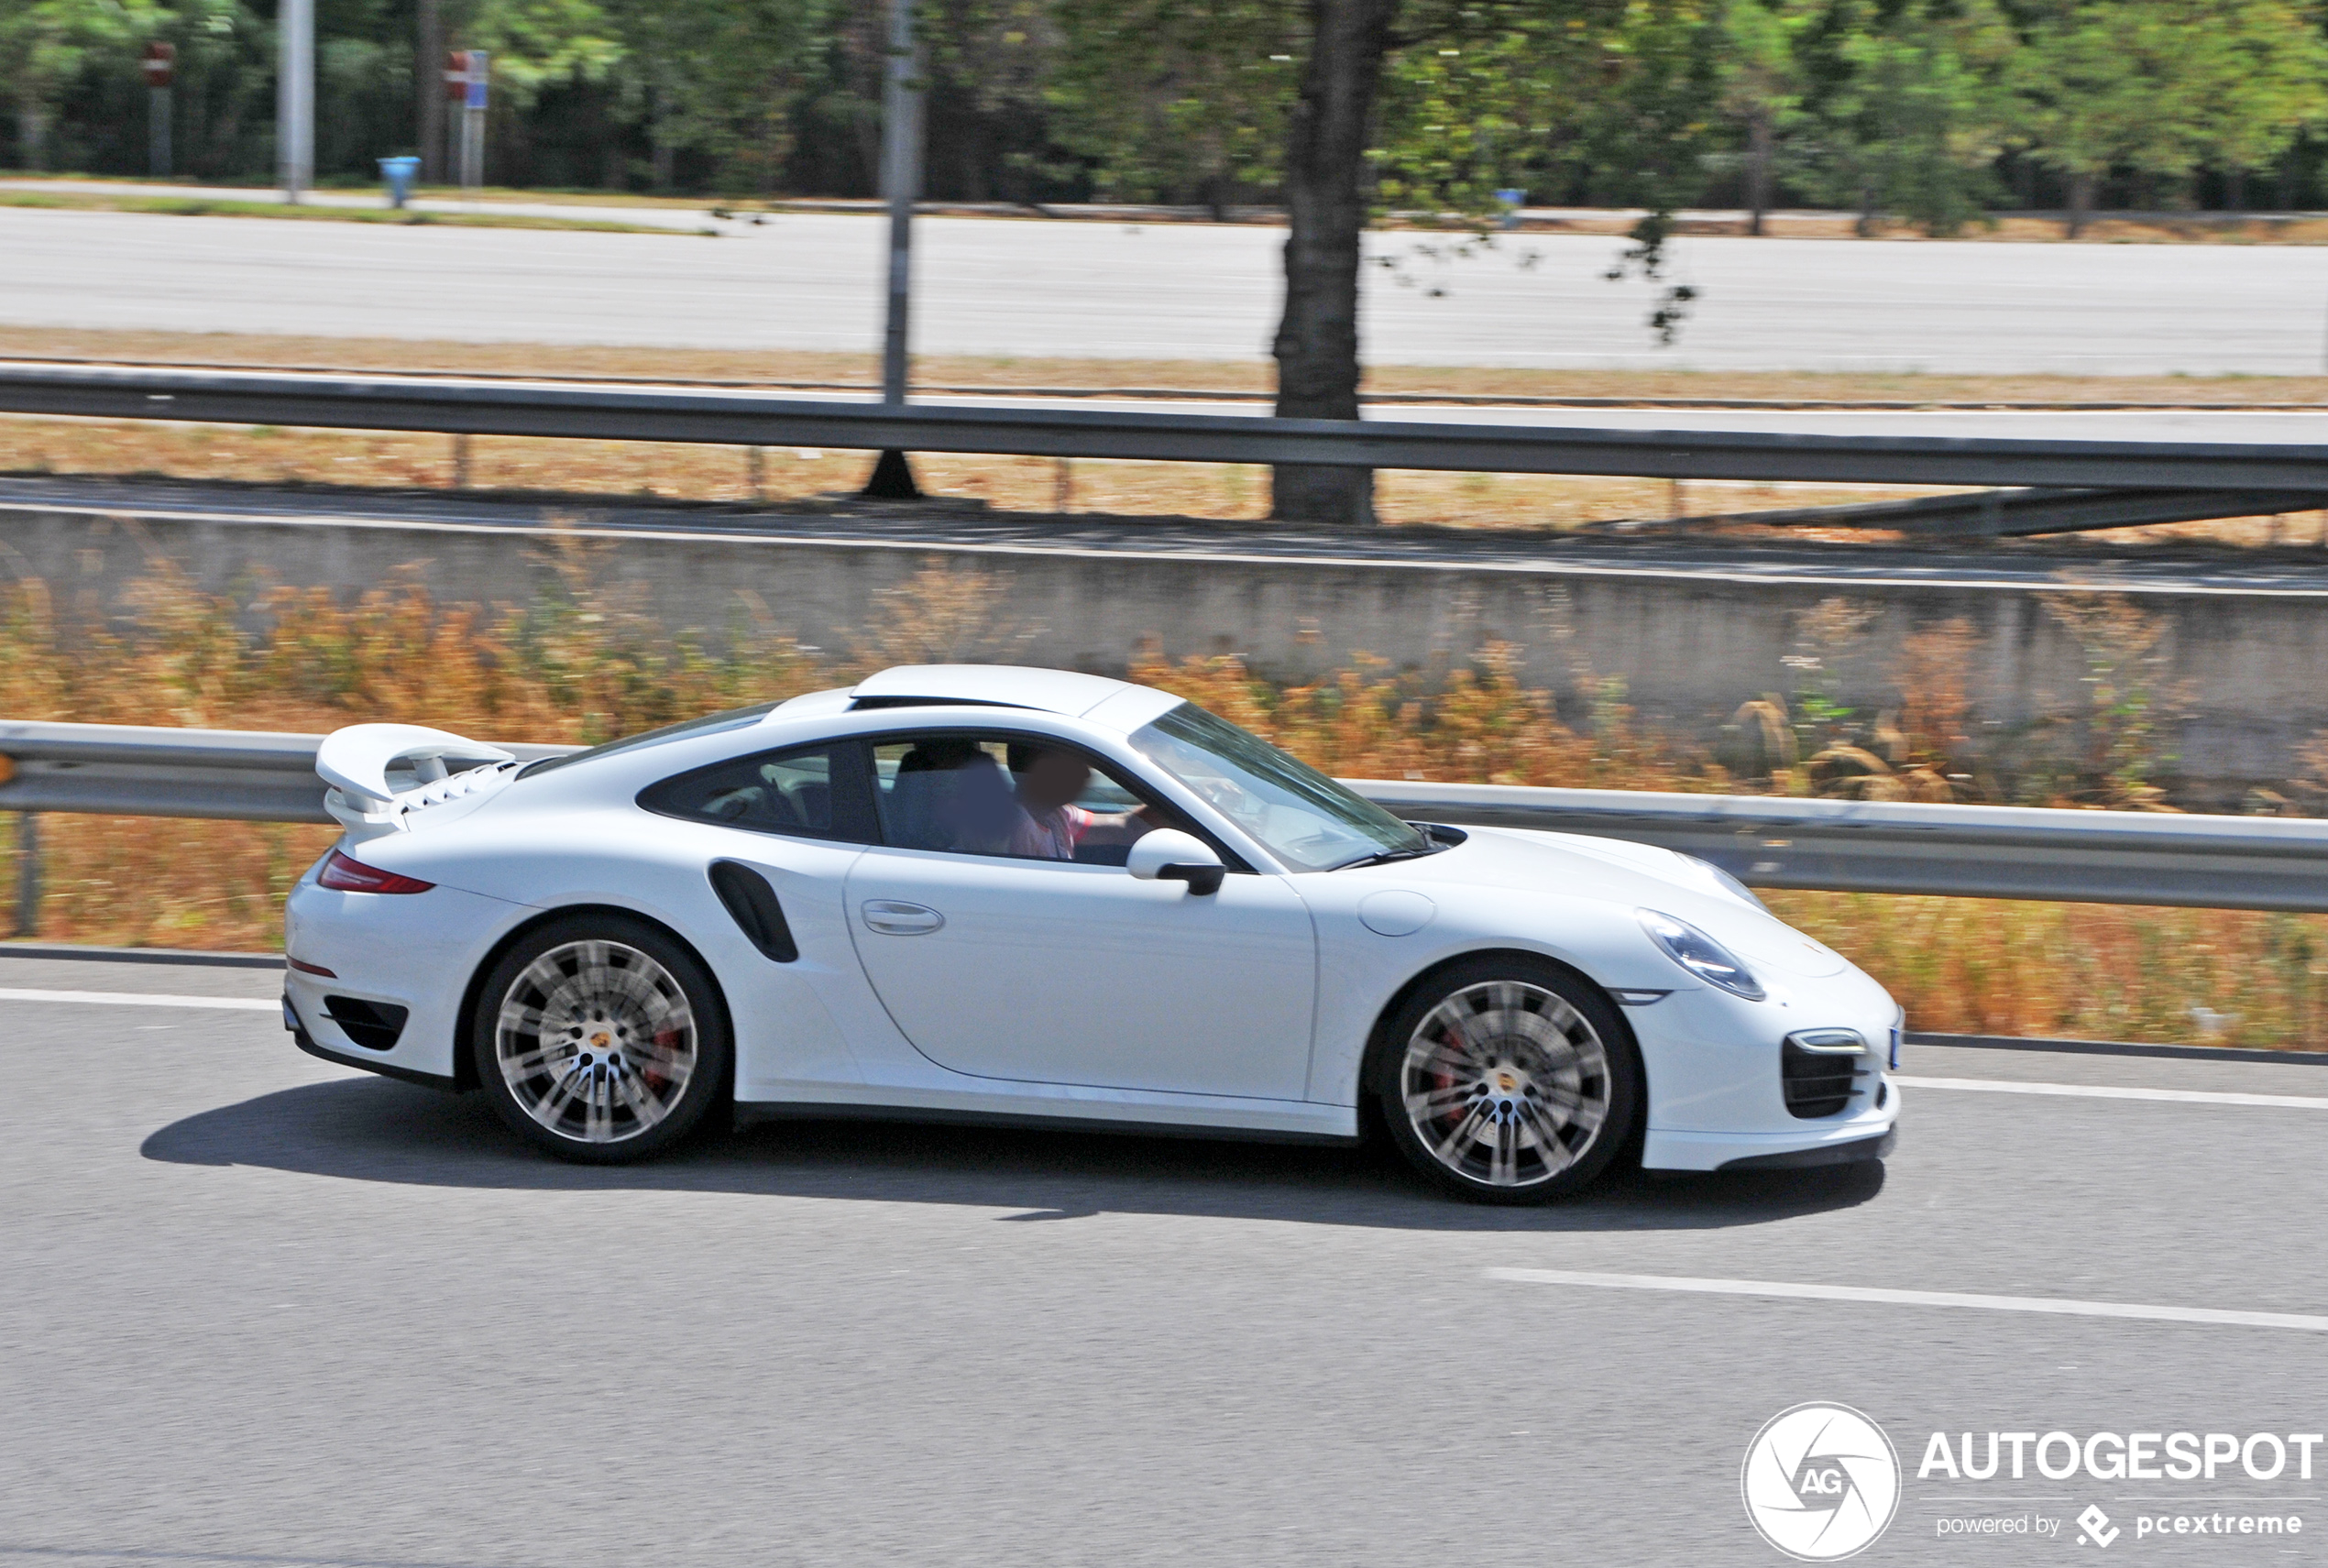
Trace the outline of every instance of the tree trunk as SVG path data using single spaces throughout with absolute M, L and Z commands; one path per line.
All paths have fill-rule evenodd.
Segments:
M 419 0 L 415 45 L 417 59 L 414 78 L 417 149 L 421 161 L 420 180 L 428 183 L 446 183 L 446 171 L 444 167 L 446 140 L 445 126 L 446 43 L 438 0 Z
M 1290 231 L 1284 252 L 1286 299 L 1273 349 L 1279 370 L 1278 416 L 1355 421 L 1358 416 L 1358 280 L 1366 207 L 1365 153 L 1384 60 L 1399 0 L 1309 0 L 1313 36 L 1298 103 L 1290 117 L 1283 188 Z M 1273 468 L 1273 518 L 1352 525 L 1372 522 L 1372 472 L 1365 469 L 1284 465 Z
M 2090 217 L 2094 192 L 2095 177 L 2087 171 L 2070 174 L 2069 181 L 2070 208 L 2067 229 L 2067 237 L 2073 240 L 2080 237 Z
M 1875 183 L 1872 179 L 1861 181 L 1860 213 L 1855 225 L 1855 233 L 1861 237 L 1873 237 L 1877 232 L 1877 199 Z
M 1758 110 L 1750 117 L 1746 195 L 1750 214 L 1749 234 L 1758 237 L 1764 234 L 1764 218 L 1770 199 L 1773 134 L 1771 117 L 1767 112 Z
M 2235 166 L 2224 172 L 2224 199 L 2227 209 L 2234 213 L 2245 213 L 2246 204 L 2246 192 L 2247 171 L 2245 168 Z

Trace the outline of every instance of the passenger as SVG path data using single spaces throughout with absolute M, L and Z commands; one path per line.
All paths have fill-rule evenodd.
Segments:
M 1072 804 L 1089 786 L 1093 771 L 1077 751 L 1013 741 L 1007 748 L 1008 765 L 1015 781 L 1020 819 L 1012 835 L 1008 853 L 1024 858 L 1074 861 L 1079 845 L 1129 845 L 1158 824 L 1148 807 L 1120 814 L 1097 814 Z

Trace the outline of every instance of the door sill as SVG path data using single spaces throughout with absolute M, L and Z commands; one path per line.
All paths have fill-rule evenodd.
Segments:
M 734 1105 L 734 1124 L 739 1127 L 785 1121 L 849 1120 L 1009 1128 L 1310 1146 L 1354 1146 L 1361 1141 L 1358 1133 L 1316 1132 L 1274 1127 L 1063 1115 L 1044 1113 L 984 1111 L 920 1106 L 812 1102 L 738 1102 Z

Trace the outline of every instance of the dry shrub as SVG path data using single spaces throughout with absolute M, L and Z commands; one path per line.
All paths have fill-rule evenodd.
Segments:
M 2167 679 L 2168 658 L 2160 650 L 2169 624 L 2164 616 L 2146 613 L 2124 595 L 2066 591 L 2043 597 L 2048 614 L 2077 641 L 2087 666 L 2088 707 L 2078 728 L 2081 751 L 2064 771 L 2070 781 L 2057 787 L 2060 804 L 2154 811 L 2175 811 L 2158 780 L 2179 758 L 2164 749 L 2169 726 L 2189 707 L 2188 686 Z
M 1483 647 L 1471 666 L 1397 674 L 1380 659 L 1358 653 L 1348 667 L 1316 684 L 1281 687 L 1258 678 L 1235 655 L 1218 655 L 1169 663 L 1150 646 L 1134 663 L 1129 678 L 1186 697 L 1255 732 L 1334 776 L 1439 780 L 1529 785 L 1652 789 L 1708 788 L 1707 774 L 1637 729 L 1619 680 L 1580 677 L 1591 720 L 1581 732 L 1563 722 L 1549 692 L 1526 688 L 1518 676 L 1522 649 L 1500 641 Z
M 2328 993 L 2328 918 L 2270 913 L 1774 891 L 1763 896 L 1781 917 L 1833 946 L 1883 982 L 1905 1006 L 1913 1028 L 1938 1032 L 2311 1048 Z
M 841 656 L 799 647 L 752 600 L 717 648 L 666 634 L 623 588 L 603 586 L 598 548 L 558 538 L 546 546 L 550 588 L 527 606 L 440 606 L 415 581 L 390 582 L 345 601 L 325 591 L 261 586 L 242 603 L 205 593 L 162 562 L 125 598 L 128 625 L 64 638 L 44 584 L 0 586 L 0 710 L 8 717 L 315 731 L 359 719 L 406 718 L 496 739 L 592 741 L 706 711 L 844 683 L 861 669 L 917 658 L 1006 659 L 1026 633 L 1000 613 L 1006 584 L 991 572 L 931 565 L 878 603 L 869 624 Z M 1902 997 L 1916 1027 L 1948 1031 L 2304 1046 L 2319 1020 L 2323 923 L 2291 916 L 1791 893 L 1770 896 L 1777 912 L 1850 955 Z M 1575 668 L 1568 720 L 1552 693 L 1524 684 L 1519 647 L 1498 642 L 1465 664 L 1402 674 L 1363 655 L 1323 680 L 1278 686 L 1227 655 L 1168 663 L 1152 648 L 1135 660 L 1134 678 L 1184 695 L 1338 775 L 1645 789 L 1728 789 L 1728 770 L 1637 725 L 1620 679 Z M 44 817 L 45 938 L 94 943 L 253 949 L 279 942 L 280 897 L 333 835 L 320 828 L 152 819 Z M 1957 652 L 1970 633 L 1957 622 L 1909 639 L 1897 738 L 1886 718 L 1864 721 L 1866 762 L 1882 765 L 1877 747 L 1935 763 L 1961 745 L 1966 721 Z M 1788 750 L 1803 718 L 1773 693 L 1739 712 L 1784 783 L 1802 771 Z M 2107 607 L 2082 628 L 2121 665 L 2151 656 L 2156 637 Z M 2106 730 L 2105 755 L 2124 770 L 2136 730 Z M 0 907 L 13 907 L 14 857 L 0 854 Z M 2309 762 L 2328 781 L 2328 736 Z M 1858 630 L 1839 617 L 1821 630 L 1847 636 Z

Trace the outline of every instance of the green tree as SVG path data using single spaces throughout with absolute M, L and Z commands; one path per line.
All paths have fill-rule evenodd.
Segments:
M 2202 52 L 2192 71 L 2209 83 L 2203 93 L 2202 159 L 2224 175 L 2228 207 L 2243 210 L 2247 177 L 2273 165 L 2285 156 L 2300 135 L 2328 118 L 2328 40 L 2323 40 L 2322 7 L 2312 0 L 2239 0 L 2225 6 L 2196 41 Z
M 1860 211 L 1859 232 L 1872 233 L 1881 213 L 1895 213 L 1935 235 L 1953 235 L 1976 215 L 1995 187 L 1993 167 L 2005 144 L 2012 111 L 2006 75 L 2020 47 L 2018 38 L 1992 0 L 1905 0 L 1885 14 L 1867 0 L 1839 0 L 1824 18 L 1827 83 L 1815 106 L 1816 147 L 1803 181 L 1817 198 Z
M 10 0 L 0 7 L 0 84 L 16 113 L 20 161 L 35 170 L 46 167 L 49 133 L 59 98 L 93 56 L 112 55 L 123 68 L 135 71 L 128 46 L 154 33 L 161 18 L 147 0 Z
M 1781 138 L 1805 121 L 1804 102 L 1807 84 L 1802 54 L 1803 41 L 1824 8 L 1819 0 L 1730 0 L 1721 16 L 1722 110 L 1740 123 L 1744 133 L 1743 183 L 1751 235 L 1761 236 L 1772 195 Z
M 1632 244 L 1606 275 L 1612 282 L 1637 274 L 1646 281 L 1664 285 L 1647 322 L 1661 342 L 1671 345 L 1697 294 L 1694 288 L 1666 280 L 1666 251 L 1675 211 L 1700 196 L 1714 140 L 1720 97 L 1719 0 L 1630 0 L 1587 38 L 1593 68 L 1568 135 L 1574 153 L 1591 169 L 1596 200 L 1646 209 L 1631 231 Z
M 1282 417 L 1357 418 L 1360 239 L 1370 219 L 1388 206 L 1421 223 L 1485 232 L 1498 208 L 1494 192 L 1584 163 L 1615 170 L 1618 194 L 1652 209 L 1623 267 L 1660 278 L 1671 208 L 1703 181 L 1700 154 L 1717 84 L 1707 0 L 1061 0 L 1060 74 L 1053 96 L 1067 143 L 1086 151 L 1102 193 L 1129 196 L 1213 192 L 1229 182 L 1275 187 L 1288 214 L 1283 316 L 1273 343 Z M 1364 521 L 1371 516 L 1371 477 L 1364 472 L 1286 465 L 1273 475 L 1274 515 L 1312 521 Z M 1669 334 L 1689 291 L 1672 289 L 1653 320 Z
M 2068 234 L 2077 238 L 2089 220 L 2098 183 L 2121 165 L 2147 175 L 2181 179 L 2197 167 L 2208 149 L 2208 85 L 2206 31 L 2221 6 L 2213 0 L 2076 0 L 2041 17 L 2010 70 L 2018 131 L 2033 159 L 2064 176 L 2070 191 Z
M 1236 189 L 1275 184 L 1284 153 L 1286 120 L 1300 87 L 1295 61 L 1302 33 L 1295 6 L 1268 0 L 1058 0 L 1051 9 L 1060 41 L 1047 92 L 1063 146 L 1087 159 L 1094 190 L 1108 199 L 1135 201 L 1196 201 L 1222 210 Z

